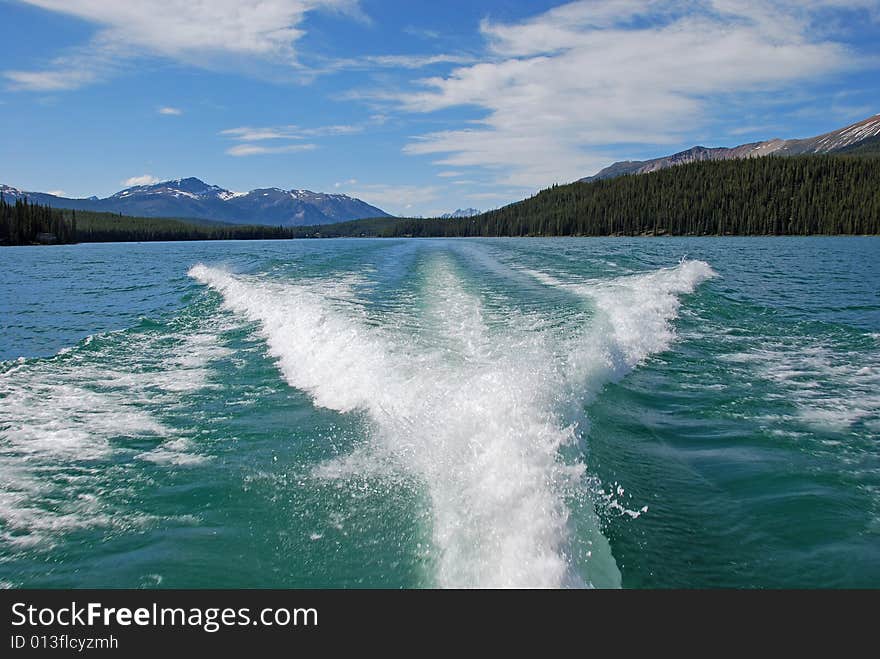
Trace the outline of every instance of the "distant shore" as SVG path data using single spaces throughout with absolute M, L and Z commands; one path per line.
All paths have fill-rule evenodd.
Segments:
M 181 240 L 276 239 L 354 237 L 605 237 L 840 235 L 880 235 L 880 158 L 847 156 L 768 157 L 752 159 L 695 162 L 648 173 L 588 182 L 554 185 L 525 200 L 471 217 L 445 218 L 416 218 L 376 217 L 322 225 L 294 226 L 227 225 L 204 219 L 136 217 L 107 213 L 56 209 L 19 200 L 13 205 L 0 200 L 0 243 L 12 244 L 92 242 L 135 242 Z

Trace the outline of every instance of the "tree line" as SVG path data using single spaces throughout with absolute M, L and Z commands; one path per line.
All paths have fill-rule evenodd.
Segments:
M 245 239 L 286 239 L 297 237 L 297 233 L 293 228 L 256 225 L 233 225 L 193 221 L 170 218 L 153 218 L 133 217 L 110 213 L 57 209 L 42 205 L 29 203 L 26 199 L 18 199 L 13 203 L 7 203 L 0 194 L 0 245 L 65 244 L 80 242 L 130 242 Z
M 25 199 L 18 199 L 12 204 L 6 202 L 0 193 L 0 244 L 15 245 L 43 243 L 67 243 L 76 242 L 77 238 L 76 214 L 72 213 L 70 218 L 66 218 L 63 213 L 50 207 L 30 203 Z
M 153 218 L 133 217 L 103 212 L 77 211 L 78 223 L 77 235 L 79 242 L 126 242 L 215 240 L 284 239 L 295 237 L 293 230 L 289 227 L 256 225 L 233 225 L 222 223 L 159 217 Z M 73 211 L 63 211 L 67 214 Z
M 628 175 L 612 179 L 552 186 L 523 201 L 472 218 L 386 221 L 373 220 L 348 223 L 335 229 L 331 226 L 304 228 L 324 235 L 427 236 L 467 237 L 476 236 L 798 235 L 880 234 L 880 158 L 845 156 L 799 156 L 699 162 L 638 175 Z
M 489 236 L 786 235 L 880 234 L 880 159 L 859 151 L 851 155 L 776 157 L 690 163 L 642 175 L 628 175 L 612 179 L 552 186 L 525 200 L 474 217 L 446 219 L 374 218 L 326 225 L 293 227 L 241 226 L 168 218 L 138 218 L 106 213 L 53 209 L 19 200 L 10 205 L 0 198 L 0 244 L 27 244 L 44 241 L 49 233 L 57 243 L 76 242 L 311 238 L 326 237 L 454 237 Z

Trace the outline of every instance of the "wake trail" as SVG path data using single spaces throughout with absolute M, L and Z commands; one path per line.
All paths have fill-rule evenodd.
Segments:
M 369 449 L 420 479 L 430 502 L 437 585 L 445 587 L 550 587 L 619 584 L 619 575 L 607 545 L 593 547 L 594 571 L 575 565 L 568 501 L 582 483 L 586 466 L 563 461 L 561 450 L 577 440 L 576 426 L 567 421 L 569 410 L 595 393 L 607 380 L 622 376 L 653 352 L 667 348 L 674 335 L 670 322 L 678 311 L 678 297 L 712 274 L 708 265 L 696 262 L 626 280 L 592 284 L 568 284 L 534 272 L 545 284 L 563 286 L 595 301 L 600 312 L 598 323 L 563 337 L 552 331 L 535 331 L 535 323 L 513 312 L 493 324 L 479 297 L 467 291 L 459 274 L 448 261 L 439 257 L 429 264 L 421 292 L 425 303 L 418 313 L 428 335 L 417 341 L 411 328 L 371 323 L 345 282 L 292 283 L 234 274 L 199 263 L 188 274 L 221 294 L 226 307 L 256 322 L 287 383 L 308 393 L 315 405 L 343 412 L 365 412 L 370 424 Z M 596 516 L 587 521 L 599 532 Z

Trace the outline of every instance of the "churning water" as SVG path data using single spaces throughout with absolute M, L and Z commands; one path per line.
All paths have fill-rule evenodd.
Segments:
M 5 249 L 1 252 L 0 435 L 0 582 L 8 586 L 283 587 L 879 586 L 880 565 L 880 239 L 738 239 L 362 240 L 95 245 Z

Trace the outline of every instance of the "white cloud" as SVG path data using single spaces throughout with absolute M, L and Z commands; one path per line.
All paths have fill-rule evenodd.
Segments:
M 489 47 L 483 62 L 453 70 L 449 76 L 422 79 L 421 89 L 396 96 L 402 109 L 422 113 L 457 107 L 473 107 L 483 112 L 482 118 L 469 127 L 429 133 L 416 138 L 404 148 L 407 154 L 439 156 L 435 163 L 452 167 L 479 166 L 495 171 L 498 184 L 534 189 L 557 181 L 569 181 L 592 173 L 609 162 L 609 149 L 624 143 L 673 143 L 711 118 L 713 109 L 726 95 L 783 90 L 803 81 L 813 80 L 860 66 L 859 54 L 818 32 L 817 21 L 831 7 L 877 9 L 878 1 L 813 0 L 809 2 L 757 0 L 599 0 L 566 4 L 526 21 L 514 23 L 481 22 L 481 31 Z
M 121 185 L 127 188 L 136 186 L 151 185 L 160 182 L 161 179 L 149 174 L 145 174 L 129 178 L 121 182 Z
M 326 136 L 347 135 L 362 132 L 365 128 L 360 125 L 331 125 L 312 128 L 304 128 L 294 125 L 263 127 L 256 127 L 244 126 L 224 130 L 219 133 L 232 139 L 241 141 L 284 140 L 294 140 Z
M 316 144 L 307 143 L 305 144 L 295 144 L 275 146 L 265 146 L 253 144 L 240 144 L 227 149 L 226 154 L 239 157 L 245 156 L 289 153 L 313 150 L 317 148 Z
M 285 125 L 281 126 L 259 127 L 244 126 L 222 130 L 219 134 L 235 141 L 244 142 L 226 150 L 227 155 L 238 156 L 287 153 L 316 149 L 317 145 L 313 143 L 304 143 L 284 144 L 276 146 L 265 146 L 253 143 L 275 140 L 293 142 L 320 137 L 346 135 L 358 133 L 364 129 L 363 125 L 332 125 L 309 128 L 304 128 L 294 125 Z
M 118 66 L 118 59 L 147 55 L 161 56 L 204 67 L 226 56 L 257 58 L 299 67 L 295 44 L 306 32 L 300 27 L 308 11 L 327 10 L 341 13 L 366 21 L 356 0 L 156 0 L 132 2 L 113 0 L 21 0 L 27 3 L 47 10 L 67 14 L 99 25 L 98 31 L 89 44 L 66 57 L 56 58 L 44 71 L 4 71 L 5 75 L 17 89 L 46 90 L 74 89 L 105 77 Z
M 447 170 L 449 171 L 442 171 L 436 174 L 438 177 L 445 178 L 452 178 L 457 177 L 463 175 L 463 172 L 459 171 Z
M 254 141 L 278 139 L 299 139 L 299 136 L 294 134 L 284 127 L 278 128 L 271 127 L 261 128 L 245 126 L 223 130 L 220 134 L 236 140 L 247 141 Z
M 362 132 L 363 128 L 359 126 L 347 125 L 329 125 L 312 128 L 304 128 L 297 131 L 296 137 L 301 139 L 315 137 L 344 135 Z
M 354 185 L 358 183 L 357 179 L 352 178 L 347 180 L 343 182 L 334 182 L 334 188 L 338 189 L 344 186 L 350 186 Z
M 360 65 L 367 68 L 380 67 L 411 69 L 422 68 L 436 64 L 469 64 L 475 61 L 474 56 L 450 54 L 436 54 L 434 55 L 389 55 L 367 56 L 354 60 L 340 60 L 340 64 L 347 65 L 340 68 L 355 68 Z
M 309 71 L 310 76 L 347 71 L 369 71 L 380 69 L 415 70 L 441 64 L 471 64 L 477 60 L 473 55 L 449 53 L 436 53 L 434 54 L 407 54 L 365 55 L 356 57 L 340 58 L 326 58 L 317 62 Z
M 75 89 L 98 80 L 98 75 L 92 70 L 81 70 L 74 68 L 64 68 L 62 60 L 56 60 L 56 64 L 62 65 L 59 69 L 42 71 L 25 71 L 7 70 L 2 73 L 10 82 L 10 89 L 15 90 L 44 91 L 61 91 Z
M 183 114 L 183 112 L 181 109 L 169 106 L 165 106 L 160 108 L 156 111 L 161 115 L 174 116 L 179 116 Z

